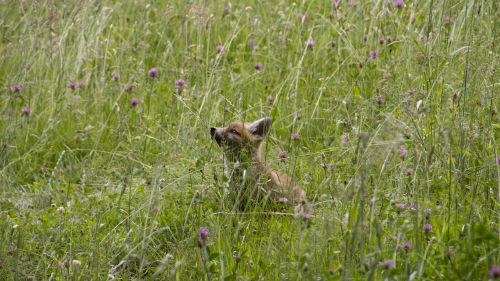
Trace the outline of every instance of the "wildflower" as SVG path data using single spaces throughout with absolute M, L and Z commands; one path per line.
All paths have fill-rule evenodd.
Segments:
M 378 50 L 374 50 L 370 52 L 369 57 L 370 59 L 374 59 L 378 57 L 379 53 L 379 52 Z
M 333 3 L 337 9 L 340 5 L 341 3 L 341 0 L 333 0 Z
M 385 269 L 389 269 L 388 270 L 393 268 L 394 266 L 394 261 L 392 259 L 388 259 L 388 260 L 383 261 L 383 265 Z
M 496 157 L 496 164 L 499 165 L 500 165 L 500 156 Z
M 207 227 L 200 227 L 198 232 L 199 236 L 199 241 L 204 243 L 206 240 L 209 234 L 209 231 Z
M 401 245 L 401 248 L 405 250 L 407 250 L 411 248 L 412 248 L 412 243 L 408 241 L 407 242 L 403 242 Z
M 216 49 L 217 54 L 219 54 L 223 52 L 224 50 L 224 46 L 222 45 L 218 45 L 217 44 Z
M 148 75 L 153 78 L 157 77 L 158 75 L 158 69 L 154 67 L 152 68 L 148 71 Z
M 311 39 L 308 39 L 305 43 L 306 47 L 309 49 L 313 49 L 315 45 L 315 41 Z
M 411 205 L 410 203 L 409 209 L 412 211 L 416 211 L 417 209 L 417 204 L 413 203 Z
M 186 83 L 185 80 L 181 79 L 179 79 L 175 81 L 175 86 L 178 90 L 182 90 L 184 87 Z
M 306 221 L 307 220 L 312 218 L 312 214 L 311 211 L 307 210 L 303 213 L 303 217 Z
M 300 138 L 300 134 L 298 133 L 293 133 L 291 136 L 292 140 L 299 140 Z
M 230 12 L 230 6 L 227 4 L 225 4 L 223 8 L 223 14 L 224 16 L 229 14 Z
M 405 172 L 407 176 L 409 176 L 413 175 L 414 171 L 414 169 L 410 167 L 409 167 L 407 168 L 406 168 Z
M 134 90 L 135 86 L 134 84 L 126 84 L 124 87 L 124 91 L 128 92 L 132 92 Z
M 345 145 L 348 144 L 350 143 L 348 142 L 350 142 L 348 133 L 344 132 L 341 137 L 340 139 L 341 143 Z
M 405 146 L 401 146 L 399 150 L 400 157 L 404 160 L 405 159 L 408 157 L 408 151 L 406 147 Z
M 254 40 L 250 39 L 248 42 L 249 46 L 253 49 L 255 45 L 255 44 Z
M 494 266 L 491 266 L 488 272 L 488 276 L 491 278 L 495 279 L 499 279 L 500 277 L 500 266 L 496 265 L 492 265 Z
M 74 81 L 72 80 L 68 83 L 68 87 L 73 90 L 76 89 L 77 85 L 78 84 Z
M 376 99 L 377 104 L 380 106 L 383 104 L 383 100 L 382 96 L 378 95 L 377 95 L 375 99 Z
M 401 203 L 397 203 L 399 204 L 396 204 L 396 209 L 397 207 L 398 211 L 402 211 L 406 208 L 405 204 Z
M 81 81 L 80 81 L 76 83 L 76 88 L 80 88 L 81 89 L 85 87 L 85 83 Z
M 424 225 L 424 232 L 427 233 L 431 232 L 433 228 L 431 224 L 427 223 Z
M 12 85 L 10 88 L 13 93 L 18 93 L 22 90 L 23 86 L 20 84 L 14 84 L 16 85 Z
M 281 198 L 280 199 L 279 197 L 278 202 L 283 203 L 288 203 L 288 198 L 284 197 Z
M 257 71 L 261 71 L 263 67 L 262 63 L 258 62 L 256 63 L 255 63 L 254 67 Z
M 398 8 L 403 8 L 405 5 L 403 0 L 394 0 L 394 5 Z
M 112 80 L 115 81 L 119 81 L 120 79 L 120 74 L 117 72 L 113 72 L 112 75 Z
M 131 106 L 133 107 L 137 106 L 139 102 L 137 98 L 132 98 L 131 101 Z
M 22 108 L 22 115 L 27 116 L 29 115 L 31 111 L 29 106 L 26 106 Z
M 278 155 L 279 159 L 286 159 L 288 155 L 289 154 L 285 151 L 280 151 Z

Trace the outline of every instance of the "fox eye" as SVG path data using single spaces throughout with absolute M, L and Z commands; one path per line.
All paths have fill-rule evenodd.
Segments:
M 230 133 L 240 136 L 240 134 L 237 130 L 233 129 L 232 130 L 231 128 Z

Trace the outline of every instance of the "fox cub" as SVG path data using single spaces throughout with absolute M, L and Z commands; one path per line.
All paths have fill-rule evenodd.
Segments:
M 299 185 L 294 183 L 288 175 L 281 174 L 266 166 L 261 154 L 261 144 L 268 133 L 272 122 L 270 118 L 263 118 L 251 123 L 233 122 L 222 128 L 210 128 L 210 132 L 211 136 L 223 150 L 225 171 L 229 178 L 230 186 L 237 192 L 236 197 L 236 203 L 240 207 L 246 208 L 246 204 L 248 200 L 257 201 L 268 199 L 278 202 L 288 202 L 294 204 L 296 215 L 306 218 L 310 217 L 312 211 L 306 198 L 305 192 Z

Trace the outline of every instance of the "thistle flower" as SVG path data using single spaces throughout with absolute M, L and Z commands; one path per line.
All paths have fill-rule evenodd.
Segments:
M 288 155 L 289 154 L 285 151 L 280 151 L 278 155 L 279 159 L 286 159 Z
M 137 98 L 132 98 L 131 101 L 131 106 L 134 107 L 138 105 L 139 101 Z
M 27 116 L 31 113 L 31 110 L 29 106 L 26 106 L 22 108 L 22 115 Z
M 394 5 L 398 8 L 403 8 L 405 5 L 403 0 L 394 0 Z
M 431 224 L 427 223 L 424 225 L 424 232 L 427 233 L 431 232 L 433 228 Z
M 384 268 L 389 270 L 390 269 L 394 268 L 394 261 L 392 259 L 388 259 L 388 260 L 383 261 L 383 264 Z
M 81 81 L 80 81 L 76 83 L 76 88 L 77 88 L 81 89 L 85 87 L 85 83 Z
M 255 63 L 254 67 L 257 71 L 261 71 L 263 67 L 262 63 L 258 62 L 256 63 Z
M 300 134 L 298 133 L 293 133 L 291 136 L 292 140 L 299 140 L 300 138 Z
M 181 79 L 179 79 L 175 81 L 175 85 L 176 89 L 181 90 L 184 88 L 186 83 L 185 80 Z
M 312 39 L 308 39 L 305 43 L 306 47 L 309 49 L 313 49 L 315 45 L 315 41 Z
M 377 95 L 375 99 L 376 99 L 377 104 L 380 106 L 383 104 L 383 100 L 382 96 L 378 95 Z
M 154 67 L 152 68 L 148 71 L 148 75 L 152 78 L 156 78 L 158 75 L 158 69 Z
M 20 84 L 14 84 L 16 85 L 12 85 L 10 88 L 12 92 L 13 93 L 18 93 L 22 90 L 23 86 Z
M 224 50 L 224 46 L 222 45 L 218 45 L 217 44 L 216 49 L 217 54 L 219 54 L 223 52 Z
M 374 50 L 370 52 L 369 57 L 370 59 L 374 59 L 378 57 L 379 53 L 379 52 L 378 50 Z
M 491 278 L 495 279 L 499 279 L 500 277 L 500 266 L 496 265 L 492 265 L 494 266 L 491 266 L 488 272 L 488 276 Z

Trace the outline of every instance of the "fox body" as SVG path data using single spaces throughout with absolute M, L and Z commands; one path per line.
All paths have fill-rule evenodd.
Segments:
M 246 200 L 248 199 L 259 200 L 266 198 L 276 201 L 285 202 L 289 202 L 296 205 L 296 212 L 302 214 L 306 213 L 310 215 L 310 211 L 305 193 L 301 187 L 293 182 L 289 176 L 279 173 L 268 167 L 262 159 L 261 150 L 261 145 L 268 133 L 272 123 L 270 118 L 263 118 L 251 123 L 233 122 L 222 128 L 211 128 L 210 131 L 211 136 L 223 150 L 224 156 L 224 163 L 225 169 L 230 181 L 230 185 L 238 193 L 238 197 L 242 197 Z

